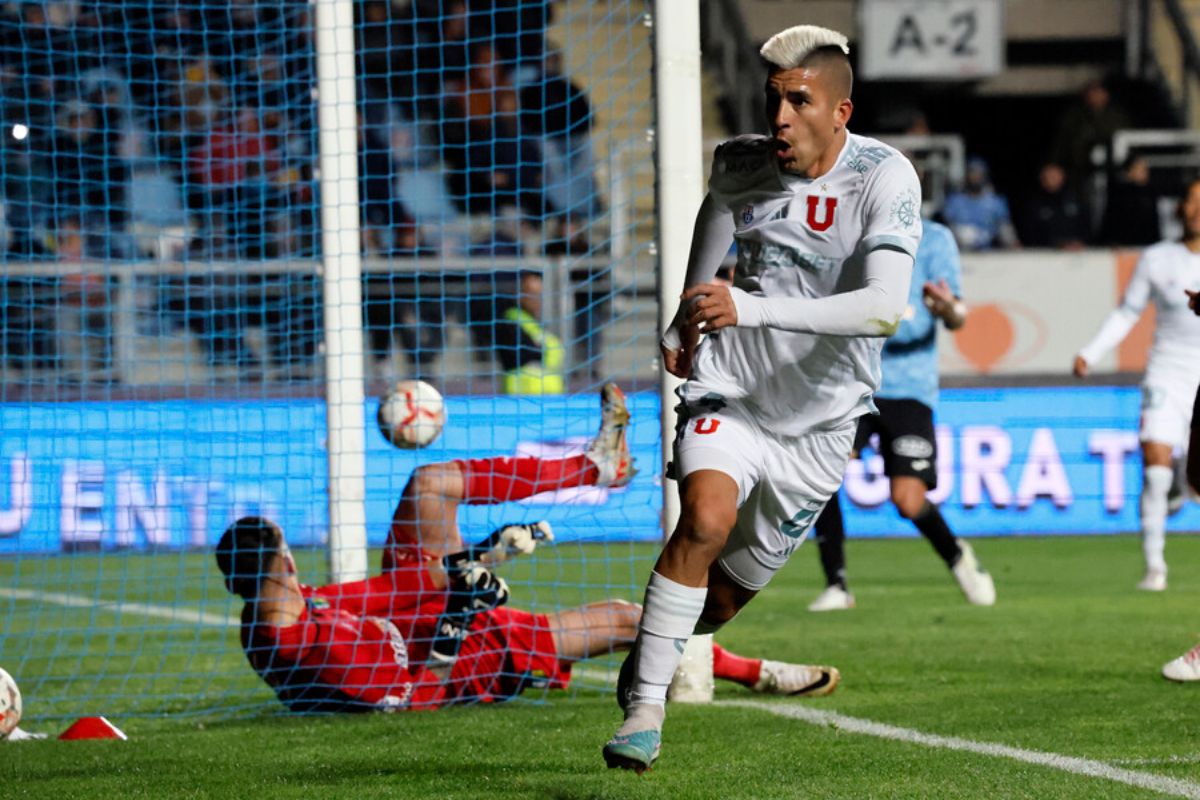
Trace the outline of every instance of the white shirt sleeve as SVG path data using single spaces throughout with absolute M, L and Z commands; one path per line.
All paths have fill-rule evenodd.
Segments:
M 904 251 L 914 259 L 922 236 L 921 211 L 921 192 L 919 179 L 912 164 L 902 155 L 896 154 L 882 162 L 868 175 L 863 208 L 864 224 L 861 247 L 870 252 L 882 247 L 891 247 Z
M 867 254 L 864 265 L 864 285 L 858 289 L 820 298 L 760 297 L 732 287 L 731 292 L 737 311 L 737 327 L 769 327 L 796 332 L 851 336 L 886 337 L 892 335 L 899 326 L 907 303 L 913 266 L 913 256 L 895 249 L 879 248 Z
M 1126 337 L 1137 322 L 1149 301 L 1151 288 L 1149 263 L 1144 255 L 1139 261 L 1132 277 L 1125 291 L 1121 304 L 1108 315 L 1094 337 L 1079 351 L 1079 355 L 1090 365 L 1095 364 Z
M 694 228 L 684 288 L 711 281 L 715 276 L 733 241 L 735 227 L 732 215 L 716 201 L 710 192 L 705 198 L 698 212 Z M 680 315 L 678 311 L 662 337 L 662 345 L 672 350 L 680 348 L 679 330 Z

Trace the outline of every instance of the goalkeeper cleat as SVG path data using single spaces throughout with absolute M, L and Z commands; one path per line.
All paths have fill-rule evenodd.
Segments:
M 951 568 L 953 574 L 968 602 L 974 605 L 991 606 L 995 604 L 996 594 L 992 576 L 982 568 L 975 555 L 972 547 L 965 541 L 959 538 L 960 555 Z
M 818 612 L 853 609 L 855 605 L 854 595 L 836 583 L 827 587 L 808 607 L 809 612 Z
M 1162 669 L 1162 675 L 1167 679 L 1180 682 L 1200 681 L 1200 644 L 1186 653 L 1164 665 Z
M 661 752 L 661 730 L 664 714 L 664 707 L 655 705 L 637 704 L 629 707 L 623 724 L 603 748 L 603 755 L 608 768 L 632 769 L 640 775 L 651 767 Z
M 615 382 L 606 382 L 600 390 L 602 418 L 600 430 L 588 446 L 586 455 L 598 469 L 596 485 L 603 487 L 619 487 L 627 485 L 637 472 L 628 448 L 627 431 L 630 415 L 626 405 L 625 395 Z
M 1148 568 L 1143 578 L 1137 585 L 1137 589 L 1142 591 L 1157 592 L 1164 592 L 1167 588 L 1167 573 L 1165 569 L 1160 569 Z
M 760 678 L 751 688 L 757 693 L 805 697 L 817 697 L 829 695 L 835 690 L 840 681 L 840 673 L 835 667 L 793 664 L 763 659 L 761 663 Z

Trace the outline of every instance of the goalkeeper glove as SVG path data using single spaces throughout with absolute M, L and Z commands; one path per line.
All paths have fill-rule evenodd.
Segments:
M 509 589 L 505 581 L 477 563 L 470 563 L 452 567 L 448 561 L 454 556 L 447 556 L 447 573 L 451 580 L 451 591 L 444 612 L 438 621 L 434 639 L 431 645 L 430 659 L 432 669 L 448 671 L 455 659 L 475 614 L 506 604 L 509 597 Z
M 546 520 L 528 524 L 512 524 L 503 526 L 478 543 L 463 551 L 446 556 L 444 560 L 447 572 L 451 573 L 455 569 L 461 569 L 470 562 L 478 561 L 488 565 L 494 565 L 503 563 L 518 555 L 527 555 L 532 553 L 539 544 L 553 542 L 554 536 L 550 525 Z

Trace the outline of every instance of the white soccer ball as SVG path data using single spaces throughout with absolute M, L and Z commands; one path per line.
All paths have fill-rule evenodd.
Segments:
M 6 739 L 17 726 L 20 721 L 22 713 L 22 701 L 19 689 L 14 679 L 4 670 L 0 667 L 0 740 Z
M 377 417 L 378 424 L 383 437 L 397 447 L 408 449 L 422 448 L 433 442 L 440 433 L 446 421 L 446 412 L 443 397 L 434 387 L 423 381 L 408 380 L 400 382 L 386 395 L 381 399 Z

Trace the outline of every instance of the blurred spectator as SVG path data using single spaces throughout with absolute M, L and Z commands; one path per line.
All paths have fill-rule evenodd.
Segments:
M 964 185 L 961 189 L 948 193 L 942 215 L 945 222 L 953 231 L 960 248 L 970 251 L 978 251 L 996 248 L 1010 248 L 1019 246 L 1006 199 L 995 192 L 991 184 L 986 162 L 977 157 L 968 161 Z
M 561 342 L 545 328 L 542 322 L 542 297 L 543 285 L 541 275 L 527 271 L 520 276 L 517 302 L 505 310 L 496 324 L 496 356 L 504 370 L 503 393 L 511 395 L 538 395 L 561 394 L 565 391 L 563 372 L 563 348 Z
M 598 379 L 603 375 L 599 360 L 603 352 L 604 328 L 611 320 L 613 290 L 611 265 L 589 241 L 587 226 L 583 220 L 569 217 L 562 219 L 559 234 L 547 240 L 544 249 L 546 255 L 571 259 L 569 274 L 573 295 L 574 308 L 572 329 L 574 357 L 578 363 L 587 365 L 590 379 Z
M 1141 246 L 1153 244 L 1161 239 L 1157 205 L 1158 197 L 1150 182 L 1150 168 L 1146 157 L 1132 153 L 1126 160 L 1121 170 L 1110 183 L 1107 200 L 1099 234 L 1100 241 L 1105 244 L 1120 246 Z
M 1023 212 L 1022 240 L 1026 246 L 1067 250 L 1078 250 L 1083 248 L 1089 237 L 1086 211 L 1072 187 L 1068 184 L 1065 170 L 1059 164 L 1049 163 L 1044 165 L 1039 172 L 1037 191 L 1027 202 Z
M 369 255 L 385 255 L 391 252 L 395 243 L 399 252 L 411 255 L 414 248 L 395 241 L 396 234 L 403 229 L 415 230 L 410 215 L 396 195 L 396 170 L 389 142 L 378 130 L 383 126 L 370 123 L 368 115 L 360 114 L 358 132 L 359 154 L 359 196 L 364 251 Z
M 262 257 L 267 229 L 264 218 L 275 203 L 273 179 L 279 172 L 280 157 L 272 142 L 261 131 L 256 109 L 243 109 L 233 118 L 222 118 L 189 154 L 188 171 L 193 184 L 188 203 L 200 216 L 205 234 L 198 242 L 202 251 L 216 257 Z
M 546 48 L 545 33 L 552 17 L 553 9 L 553 0 L 474 0 L 472 8 L 491 22 L 491 34 L 501 58 L 519 70 L 528 67 L 531 75 L 536 75 L 542 63 Z
M 1092 80 L 1084 87 L 1079 100 L 1068 109 L 1061 118 L 1052 144 L 1049 161 L 1061 165 L 1068 185 L 1082 186 L 1090 176 L 1093 168 L 1091 158 L 1092 149 L 1100 144 L 1108 153 L 1114 132 L 1130 127 L 1130 121 L 1125 112 L 1113 104 L 1109 90 L 1101 80 Z
M 62 334 L 76 338 L 78 345 L 69 349 L 78 351 L 77 379 L 81 381 L 111 381 L 115 379 L 111 372 L 113 351 L 110 282 L 105 276 L 85 267 L 84 271 L 62 274 L 59 284 L 59 310 L 60 320 L 69 315 L 74 318 L 76 324 L 63 326 Z M 55 238 L 55 250 L 59 263 L 82 264 L 89 256 L 87 249 L 87 238 L 78 218 L 65 218 L 58 223 Z
M 105 257 L 126 255 L 123 237 L 128 215 L 126 192 L 129 176 L 128 164 L 120 152 L 121 120 L 119 107 L 104 104 L 97 108 L 81 100 L 71 100 L 63 105 L 58 115 L 52 162 L 54 195 L 54 226 L 60 226 L 69 220 L 87 237 L 89 254 Z M 95 96 L 103 103 L 108 103 L 102 91 Z
M 419 272 L 395 273 L 371 271 L 366 274 L 364 290 L 365 321 L 369 337 L 370 350 L 377 374 L 388 375 L 387 363 L 391 355 L 394 334 L 398 336 L 408 358 L 411 372 L 415 377 L 426 377 L 443 348 L 443 298 L 421 293 Z M 390 231 L 391 244 L 387 254 L 395 258 L 428 258 L 436 255 L 436 251 L 422 240 L 420 229 L 410 218 L 405 217 L 395 221 Z
M 537 142 L 521 128 L 517 99 L 509 76 L 490 45 L 480 45 L 472 51 L 473 61 L 464 79 L 446 81 L 446 117 L 443 122 L 443 142 L 447 161 L 451 167 L 449 178 L 452 190 L 461 208 L 469 213 L 498 216 L 504 207 L 519 206 L 534 219 L 539 219 L 543 211 L 541 187 L 541 153 Z
M 521 91 L 522 120 L 526 130 L 542 135 L 541 143 L 545 159 L 544 186 L 548 201 L 555 211 L 572 218 L 590 218 L 600 211 L 600 198 L 594 182 L 595 165 L 590 140 L 592 112 L 585 92 L 562 71 L 563 65 L 561 53 L 553 52 L 546 56 L 541 79 L 527 83 Z

